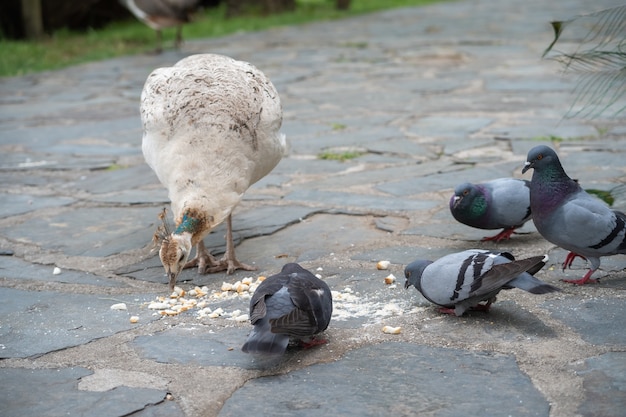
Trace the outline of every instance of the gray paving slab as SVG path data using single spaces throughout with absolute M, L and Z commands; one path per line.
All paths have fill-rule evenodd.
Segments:
M 595 298 L 579 300 L 570 299 L 549 301 L 545 303 L 544 307 L 550 311 L 552 315 L 565 323 L 572 328 L 590 343 L 608 345 L 624 345 L 626 337 L 619 319 L 624 313 L 624 302 L 620 299 L 604 297 L 600 299 Z
M 246 322 L 246 326 L 228 326 L 223 328 L 218 332 L 209 332 L 200 325 L 185 327 L 179 326 L 154 335 L 137 337 L 132 344 L 144 358 L 162 363 L 187 364 L 202 366 L 227 366 L 248 369 L 262 369 L 269 366 L 276 365 L 280 358 L 269 359 L 265 358 L 256 358 L 241 351 L 241 347 L 250 330 Z M 177 348 L 180 339 L 188 340 L 192 349 L 181 350 Z M 228 319 L 220 319 L 225 322 Z
M 69 255 L 75 255 L 98 257 L 103 257 L 122 252 L 143 247 L 147 244 L 146 237 L 155 231 L 158 209 L 141 207 L 90 207 L 76 211 L 70 210 L 48 217 L 40 217 L 24 223 L 8 226 L 5 230 L 5 236 L 18 241 L 35 242 L 42 247 Z M 63 240 L 58 238 L 64 236 Z
M 68 205 L 76 201 L 70 197 L 44 196 L 39 196 L 24 194 L 0 194 L 0 217 L 7 217 L 38 210 L 49 207 L 55 207 Z
M 530 222 L 505 243 L 481 242 L 480 238 L 497 233 L 466 227 L 449 216 L 448 201 L 456 184 L 509 176 L 527 178 L 520 171 L 529 148 L 543 143 L 557 148 L 566 170 L 586 187 L 612 192 L 616 208 L 626 210 L 625 117 L 567 118 L 577 80 L 540 55 L 552 39 L 551 21 L 616 5 L 616 0 L 527 0 L 466 0 L 384 11 L 350 18 L 210 39 L 187 40 L 181 50 L 116 58 L 43 73 L 0 79 L 0 373 L 0 415 L 190 416 L 267 415 L 508 415 L 554 417 L 623 415 L 624 326 L 622 321 L 626 284 L 625 256 L 603 257 L 597 284 L 577 287 L 560 280 L 582 277 L 589 265 L 578 258 L 566 272 L 560 269 L 567 252 L 544 241 Z M 170 296 L 164 271 L 151 243 L 161 209 L 168 206 L 168 194 L 142 159 L 139 102 L 144 80 L 154 68 L 168 66 L 193 53 L 217 52 L 252 62 L 274 81 L 284 108 L 283 126 L 292 150 L 271 173 L 249 189 L 232 216 L 237 257 L 259 270 L 199 275 L 195 269 L 184 270 L 178 281 L 186 296 Z M 323 346 L 304 350 L 293 344 L 284 356 L 270 360 L 250 357 L 239 350 L 252 326 L 233 313 L 246 314 L 251 294 L 222 291 L 222 284 L 272 275 L 294 260 L 324 279 L 333 290 L 334 312 Z M 469 248 L 508 250 L 518 258 L 547 253 L 551 260 L 537 276 L 563 291 L 536 296 L 517 289 L 501 292 L 489 313 L 471 312 L 461 318 L 443 315 L 413 288 L 404 289 L 403 267 L 415 258 L 431 259 Z M 218 225 L 204 242 L 217 257 L 225 251 L 225 225 Z M 161 313 L 147 307 L 151 301 L 189 307 L 186 311 Z M 319 158 L 321 153 L 338 154 L 358 150 L 359 156 L 343 161 Z M 214 320 L 199 312 L 205 307 L 226 312 Z M 384 334 L 385 326 L 400 327 L 399 334 Z M 199 297 L 190 295 L 196 285 L 208 293 Z M 379 260 L 391 261 L 387 270 L 376 269 Z M 127 310 L 111 310 L 112 303 L 127 304 Z
M 245 413 L 283 415 L 321 416 L 326 415 L 361 416 L 377 416 L 389 414 L 405 416 L 417 415 L 452 416 L 456 415 L 527 416 L 544 416 L 549 412 L 549 404 L 520 370 L 513 357 L 482 352 L 468 352 L 454 349 L 436 348 L 405 343 L 389 342 L 354 350 L 335 363 L 314 365 L 305 370 L 292 372 L 288 374 L 255 379 L 247 383 L 226 402 L 219 416 L 238 416 Z M 367 373 L 368 378 L 362 378 L 363 373 Z
M 77 387 L 80 379 L 92 374 L 90 370 L 78 367 L 72 368 L 48 369 L 28 369 L 8 368 L 0 369 L 0 387 L 2 387 L 2 403 L 1 407 L 4 416 L 13 417 L 43 415 L 52 417 L 69 415 L 80 416 L 108 416 L 108 417 L 133 415 L 148 416 L 182 416 L 181 410 L 176 404 L 165 399 L 167 393 L 163 390 L 140 388 L 118 387 L 105 392 L 80 391 Z
M 154 185 L 156 176 L 147 164 L 133 166 L 112 166 L 108 169 L 104 171 L 99 170 L 91 172 L 84 176 L 77 185 L 78 188 L 89 192 L 93 194 L 118 193 L 126 189 L 134 189 L 149 185 Z M 158 191 L 165 197 L 165 202 L 170 202 L 167 198 L 167 191 L 163 188 L 159 187 Z
M 626 388 L 625 370 L 626 360 L 624 352 L 609 352 L 602 355 L 586 360 L 584 369 L 576 372 L 583 377 L 583 385 L 585 389 L 586 400 L 577 411 L 583 415 L 590 416 L 611 415 L 615 410 L 619 410 L 626 406 L 626 397 L 622 394 Z
M 34 281 L 51 282 L 67 284 L 77 284 L 110 287 L 122 287 L 126 286 L 124 283 L 83 271 L 58 269 L 58 273 L 55 274 L 55 265 L 44 265 L 27 262 L 19 258 L 12 256 L 4 256 L 0 268 L 0 277 L 4 279 L 28 281 Z
M 435 205 L 431 202 L 420 200 L 391 200 L 383 197 L 364 194 L 315 190 L 298 190 L 287 195 L 285 199 L 296 202 L 309 201 L 315 201 L 320 203 L 331 204 L 335 206 L 357 209 L 360 207 L 368 207 L 375 210 L 404 211 L 402 210 L 427 209 L 431 208 Z
M 45 291 L 31 292 L 2 287 L 0 293 L 4 301 L 0 306 L 0 313 L 2 317 L 0 332 L 2 348 L 0 352 L 0 358 L 20 358 L 36 356 L 57 350 L 79 345 L 138 326 L 130 322 L 131 311 L 144 322 L 156 319 L 152 310 L 137 307 L 131 310 L 112 310 L 111 306 L 122 302 L 130 306 L 138 306 L 154 297 L 145 295 L 140 298 L 126 295 L 113 297 Z

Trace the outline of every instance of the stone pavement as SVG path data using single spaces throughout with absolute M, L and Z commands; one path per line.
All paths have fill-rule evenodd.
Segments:
M 520 175 L 528 148 L 542 142 L 557 147 L 566 170 L 586 187 L 614 191 L 617 207 L 625 208 L 626 119 L 563 119 L 572 101 L 573 79 L 561 76 L 559 65 L 539 58 L 552 37 L 548 21 L 615 5 L 617 1 L 551 0 L 469 0 L 383 12 L 342 20 L 187 42 L 182 51 L 120 58 L 46 73 L 0 80 L 0 415 L 5 416 L 239 416 L 243 415 L 354 416 L 619 416 L 626 407 L 625 256 L 602 259 L 601 284 L 576 287 L 559 282 L 559 278 L 583 276 L 585 265 L 581 260 L 569 271 L 560 271 L 565 252 L 550 245 L 529 224 L 509 241 L 498 244 L 478 242 L 491 231 L 474 230 L 453 221 L 446 204 L 456 183 Z M 274 81 L 284 104 L 284 130 L 291 142 L 291 154 L 249 191 L 234 216 L 239 259 L 258 265 L 258 272 L 198 276 L 195 270 L 185 271 L 180 285 L 191 308 L 176 314 L 184 300 L 175 298 L 167 316 L 152 303 L 168 296 L 165 274 L 149 246 L 160 209 L 167 206 L 166 193 L 141 157 L 138 102 L 143 82 L 153 68 L 170 65 L 186 55 L 205 52 L 222 53 L 254 63 Z M 564 291 L 537 297 L 515 289 L 502 293 L 489 314 L 475 312 L 461 318 L 440 315 L 416 290 L 403 290 L 403 266 L 415 258 L 433 258 L 472 247 L 507 249 L 519 257 L 549 252 L 552 264 L 538 275 Z M 281 359 L 263 360 L 243 354 L 239 349 L 251 327 L 245 319 L 250 292 L 222 291 L 222 284 L 273 274 L 288 261 L 296 261 L 322 276 L 334 291 L 335 311 L 324 346 L 307 350 L 290 349 Z M 224 250 L 222 225 L 206 241 L 217 255 Z M 318 158 L 319 153 L 340 154 L 358 150 L 360 156 L 343 162 Z M 400 335 L 382 333 L 384 325 L 402 326 Z M 390 270 L 376 270 L 378 260 L 391 260 Z M 390 272 L 398 278 L 397 285 L 383 284 Z M 110 308 L 123 302 L 127 310 Z M 192 291 L 202 286 L 207 295 Z

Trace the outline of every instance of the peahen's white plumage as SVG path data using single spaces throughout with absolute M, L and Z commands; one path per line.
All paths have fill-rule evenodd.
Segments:
M 144 86 L 141 99 L 141 114 L 144 130 L 142 148 L 145 159 L 169 193 L 176 229 L 162 240 L 159 254 L 173 287 L 183 267 L 198 266 L 200 274 L 225 270 L 231 274 L 237 269 L 255 269 L 236 260 L 232 236 L 231 213 L 249 187 L 267 174 L 278 164 L 286 150 L 285 137 L 279 131 L 282 121 L 282 109 L 278 93 L 268 78 L 253 65 L 221 55 L 205 54 L 189 56 L 171 67 L 155 69 L 149 76 Z M 226 251 L 221 261 L 214 259 L 206 249 L 202 240 L 214 227 L 227 220 Z M 196 246 L 196 257 L 187 263 L 192 246 Z

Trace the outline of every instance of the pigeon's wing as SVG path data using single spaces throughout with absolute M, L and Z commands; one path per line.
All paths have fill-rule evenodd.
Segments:
M 513 178 L 502 178 L 484 184 L 490 190 L 491 196 L 491 206 L 493 219 L 499 223 L 503 227 L 513 227 L 522 225 L 531 218 L 530 199 L 530 181 Z
M 259 320 L 265 317 L 267 313 L 266 298 L 271 296 L 281 290 L 288 280 L 279 274 L 269 277 L 260 284 L 255 291 L 250 301 L 250 320 L 253 325 Z
M 548 232 L 556 242 L 563 238 L 570 246 L 581 247 L 596 250 L 600 253 L 615 253 L 617 247 L 624 242 L 624 237 L 626 232 L 625 217 L 622 213 L 611 210 L 608 206 L 598 199 L 589 195 L 583 191 L 574 198 L 568 201 L 552 217 L 557 219 L 554 225 L 548 228 Z M 558 222 L 558 216 L 562 216 L 562 220 Z M 589 242 L 584 246 L 583 242 Z
M 547 260 L 545 256 L 536 256 L 530 258 L 502 263 L 493 265 L 483 274 L 472 282 L 468 298 L 489 294 L 500 289 L 519 275 L 532 268 L 536 268 L 538 264 L 545 263 Z
M 326 283 L 316 277 L 308 271 L 302 269 L 302 271 L 291 273 L 289 282 L 286 285 L 292 302 L 295 307 L 285 315 L 269 320 L 272 327 L 272 332 L 279 333 L 286 333 L 294 336 L 303 337 L 308 336 L 322 331 L 326 329 L 329 323 L 332 312 L 332 298 L 330 290 Z
M 482 250 L 466 250 L 466 251 L 450 254 L 438 259 L 424 269 L 421 281 L 422 294 L 430 301 L 441 306 L 451 306 L 470 297 L 474 281 L 484 275 L 492 266 L 495 258 L 500 254 Z

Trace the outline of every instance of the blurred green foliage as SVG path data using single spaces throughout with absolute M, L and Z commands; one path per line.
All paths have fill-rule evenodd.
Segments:
M 38 41 L 12 41 L 0 39 L 0 77 L 13 76 L 61 68 L 71 65 L 125 55 L 154 51 L 156 38 L 155 32 L 136 19 L 113 23 L 102 29 L 78 33 L 65 30 L 58 31 L 45 39 Z M 433 3 L 442 0 L 352 0 L 350 10 L 346 11 L 337 11 L 334 6 L 335 2 L 328 0 L 298 0 L 298 6 L 294 12 L 263 16 L 253 15 L 225 19 L 225 6 L 204 10 L 196 14 L 192 22 L 183 27 L 183 39 L 218 37 L 239 32 L 251 32 L 279 26 L 296 25 L 314 21 L 336 19 L 379 10 L 410 6 L 415 6 Z M 175 28 L 163 30 L 164 48 L 172 48 Z

